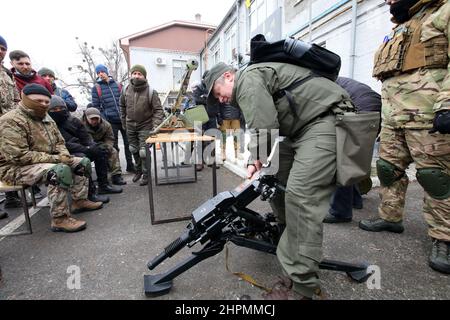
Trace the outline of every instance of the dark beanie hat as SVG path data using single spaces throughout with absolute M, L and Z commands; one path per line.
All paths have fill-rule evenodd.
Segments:
M 5 39 L 1 36 L 0 37 L 0 45 L 5 47 L 7 50 L 7 44 Z
M 50 69 L 44 67 L 42 68 L 38 71 L 38 74 L 42 77 L 46 75 L 49 75 L 53 77 L 54 78 L 56 78 L 55 73 Z
M 51 110 L 57 107 L 62 107 L 67 108 L 66 105 L 65 101 L 60 97 L 56 95 L 52 95 L 51 98 L 49 110 Z
M 135 65 L 130 69 L 130 73 L 132 74 L 133 72 L 138 71 L 143 74 L 146 79 L 147 77 L 147 72 L 144 66 L 142 65 L 137 64 Z
M 96 66 L 95 70 L 96 74 L 101 73 L 99 72 L 103 72 L 107 74 L 108 76 L 109 74 L 107 67 L 101 64 L 100 64 Z
M 43 95 L 44 95 L 50 98 L 52 97 L 50 93 L 44 86 L 37 84 L 33 84 L 28 84 L 24 87 L 22 91 L 24 95 L 38 94 Z

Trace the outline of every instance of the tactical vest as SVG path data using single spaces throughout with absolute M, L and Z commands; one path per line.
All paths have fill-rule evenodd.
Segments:
M 447 68 L 449 62 L 448 53 L 448 41 L 444 34 L 435 37 L 424 42 L 420 42 L 422 24 L 435 12 L 442 6 L 443 1 L 439 1 L 422 10 L 406 23 L 398 26 L 394 30 L 394 36 L 383 44 L 375 54 L 373 76 L 374 77 L 382 80 L 421 68 L 429 69 L 436 68 Z

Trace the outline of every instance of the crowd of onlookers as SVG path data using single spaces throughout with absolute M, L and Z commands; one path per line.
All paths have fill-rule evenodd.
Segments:
M 137 65 L 130 70 L 131 77 L 128 85 L 124 87 L 109 75 L 108 68 L 101 64 L 96 66 L 97 81 L 92 86 L 92 102 L 82 112 L 81 118 L 75 116 L 75 112 L 79 108 L 74 98 L 67 89 L 58 87 L 56 73 L 49 68 L 33 69 L 30 57 L 25 51 L 15 50 L 9 53 L 11 69 L 6 68 L 3 63 L 8 49 L 6 40 L 0 36 L 0 109 L 2 138 L 0 142 L 0 180 L 11 185 L 23 184 L 33 186 L 32 191 L 38 199 L 43 196 L 39 186 L 43 183 L 48 185 L 48 196 L 51 208 L 52 231 L 76 232 L 86 228 L 86 223 L 73 218 L 72 214 L 87 210 L 100 209 L 104 204 L 109 202 L 108 194 L 117 194 L 123 191 L 121 187 L 126 184 L 122 176 L 122 169 L 119 158 L 118 136 L 120 131 L 123 138 L 127 172 L 134 174 L 132 181 L 144 186 L 148 183 L 145 161 L 145 142 L 154 126 L 162 121 L 164 114 L 157 92 L 150 87 L 146 78 L 148 74 L 143 66 Z M 21 206 L 21 200 L 16 192 L 6 192 L 4 210 L 0 210 L 0 218 L 5 218 L 9 215 L 5 210 Z M 91 173 L 93 167 L 91 163 L 95 164 L 96 182 Z M 68 190 L 72 193 L 70 206 L 67 194 Z

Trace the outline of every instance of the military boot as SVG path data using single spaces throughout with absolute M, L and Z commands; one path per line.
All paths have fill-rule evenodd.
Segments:
M 108 184 L 100 184 L 98 190 L 98 194 L 102 195 L 103 194 L 118 194 L 123 192 L 123 189 L 118 187 L 113 186 Z
M 71 210 L 71 214 L 76 214 L 87 211 L 92 211 L 101 209 L 103 207 L 103 203 L 101 202 L 93 202 L 89 200 L 85 199 L 86 200 L 76 200 L 72 201 Z
M 71 233 L 81 231 L 85 229 L 87 225 L 86 221 L 77 220 L 73 218 L 65 216 L 66 217 L 53 218 L 51 224 L 51 230 L 54 232 L 62 232 Z
M 0 219 L 4 219 L 8 217 L 8 213 L 5 211 L 1 209 L 0 210 Z
M 310 298 L 302 295 L 298 293 L 293 290 L 293 281 L 289 277 L 285 276 L 278 276 L 278 279 L 272 287 L 270 291 L 262 295 L 264 300 L 313 300 Z
M 450 274 L 450 242 L 441 241 L 441 240 L 434 239 L 430 257 L 429 260 L 429 266 L 433 269 L 441 273 Z
M 142 176 L 142 172 L 141 171 L 137 171 L 134 176 L 132 180 L 133 182 L 134 183 L 135 183 L 140 180 Z
M 112 179 L 112 184 L 115 185 L 125 185 L 128 183 L 124 181 L 122 176 L 119 174 L 117 175 L 112 176 L 111 181 Z
M 110 198 L 107 196 L 103 195 L 93 194 L 88 196 L 89 201 L 96 202 L 103 202 L 101 203 L 105 204 L 110 202 Z
M 374 218 L 376 219 L 364 220 L 360 221 L 359 226 L 359 228 L 364 229 L 362 230 L 373 232 L 377 232 L 386 231 L 396 233 L 402 233 L 404 232 L 404 228 L 402 222 L 403 221 L 397 222 L 390 222 L 380 218 Z
M 145 173 L 142 177 L 142 182 L 141 180 L 140 186 L 144 186 L 148 185 L 148 175 L 146 174 Z
M 4 207 L 5 209 L 10 208 L 22 208 L 22 201 L 17 192 L 5 192 L 6 195 Z M 28 207 L 32 206 L 32 202 L 27 200 L 27 205 Z
M 131 173 L 136 173 L 136 170 L 133 164 L 127 164 L 126 171 L 126 172 Z

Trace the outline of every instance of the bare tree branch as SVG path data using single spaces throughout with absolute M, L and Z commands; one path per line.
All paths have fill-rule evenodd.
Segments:
M 78 54 L 81 59 L 81 63 L 72 66 L 67 69 L 77 76 L 77 85 L 81 88 L 83 93 L 89 98 L 91 97 L 91 90 L 95 83 L 96 83 L 97 77 L 95 70 L 96 65 L 100 63 L 105 65 L 108 69 L 111 76 L 119 83 L 124 83 L 128 78 L 128 74 L 124 57 L 118 41 L 112 41 L 109 47 L 105 48 L 98 48 L 99 54 L 96 51 L 94 46 L 82 41 L 77 37 L 76 38 L 79 50 Z

